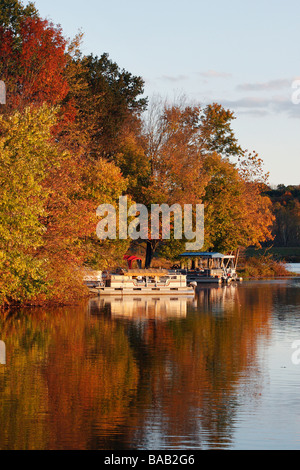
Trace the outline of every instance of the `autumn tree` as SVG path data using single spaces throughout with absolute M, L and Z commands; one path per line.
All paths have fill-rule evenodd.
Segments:
M 56 165 L 49 170 L 43 184 L 49 195 L 45 204 L 47 214 L 43 222 L 47 230 L 44 236 L 44 245 L 40 251 L 49 258 L 49 278 L 55 282 L 51 293 L 63 302 L 68 294 L 70 298 L 82 295 L 82 266 L 90 266 L 96 269 L 107 268 L 108 264 L 112 265 L 125 254 L 128 248 L 128 242 L 116 240 L 99 240 L 96 235 L 96 228 L 99 221 L 95 214 L 98 206 L 105 203 L 114 205 L 116 208 L 120 196 L 126 191 L 127 183 L 120 171 L 113 163 L 101 159 L 97 161 L 84 159 L 69 153 L 59 155 Z
M 204 202 L 206 206 L 207 246 L 224 250 L 232 249 L 238 244 L 256 243 L 268 239 L 271 218 L 268 199 L 261 196 L 261 185 L 264 179 L 261 162 L 257 155 L 244 152 L 240 147 L 232 129 L 233 113 L 216 103 L 205 107 L 187 104 L 184 100 L 174 104 L 158 101 L 149 108 L 146 119 L 141 119 L 147 105 L 143 79 L 120 68 L 107 54 L 83 56 L 80 50 L 81 33 L 69 42 L 64 37 L 61 28 L 40 17 L 32 3 L 25 7 L 17 0 L 0 0 L 0 77 L 7 85 L 7 106 L 1 109 L 6 117 L 1 118 L 3 146 L 1 156 L 3 190 L 2 213 L 3 222 L 2 257 L 4 278 L 7 273 L 15 290 L 5 293 L 4 299 L 47 298 L 47 286 L 51 286 L 51 295 L 62 302 L 66 292 L 75 293 L 81 266 L 90 265 L 96 268 L 108 267 L 120 261 L 129 244 L 128 240 L 111 240 L 99 241 L 96 236 L 96 209 L 102 202 L 116 206 L 120 195 L 128 194 L 133 201 L 145 204 L 150 208 L 151 204 L 199 204 Z M 12 225 L 12 244 L 27 258 L 19 261 L 27 283 L 25 288 L 18 271 L 7 258 L 9 229 Z M 153 240 L 148 232 L 146 267 L 150 266 L 153 253 L 162 240 Z M 14 204 L 24 207 L 24 218 L 16 229 L 18 218 L 14 219 L 17 208 Z M 172 240 L 167 244 L 170 255 L 176 243 L 179 251 L 182 241 Z
M 147 145 L 146 153 L 149 160 L 150 170 L 150 176 L 148 183 L 143 192 L 145 201 L 149 204 L 166 204 L 170 205 L 177 204 L 201 204 L 207 181 L 207 176 L 204 166 L 204 147 L 201 139 L 200 118 L 200 107 L 180 104 L 170 105 L 159 100 L 155 100 L 149 109 L 145 122 L 144 132 Z M 158 240 L 151 240 L 150 235 L 147 243 L 146 266 L 150 266 L 153 252 L 160 244 Z
M 148 144 L 147 153 L 151 167 L 151 183 L 145 192 L 152 195 L 150 199 L 158 203 L 200 204 L 207 193 L 207 186 L 212 177 L 212 172 L 208 164 L 210 156 L 218 153 L 224 160 L 232 156 L 238 157 L 242 154 L 242 150 L 238 143 L 231 126 L 234 117 L 232 112 L 215 103 L 204 108 L 199 105 L 188 105 L 183 98 L 178 104 L 172 105 L 157 99 L 149 110 L 147 123 L 145 130 Z M 174 254 L 183 249 L 185 243 L 173 240 L 170 246 L 174 250 Z M 166 256 L 171 250 L 165 246 L 163 252 Z M 151 252 L 151 242 L 147 242 L 148 251 Z
M 273 209 L 275 220 L 273 231 L 275 239 L 274 242 L 276 246 L 291 247 L 300 246 L 300 203 L 297 199 L 293 199 L 289 201 L 284 203 L 277 202 L 273 204 Z
M 300 186 L 295 186 L 291 185 L 287 186 L 281 184 L 275 188 L 265 187 L 264 194 L 270 198 L 272 202 L 272 209 L 275 217 L 275 221 L 273 226 L 274 244 L 275 246 L 288 247 L 295 247 L 300 246 Z
M 47 260 L 46 281 L 51 287 L 51 296 L 62 302 L 69 292 L 70 296 L 81 293 L 81 287 L 80 267 L 87 263 L 98 267 L 119 258 L 127 249 L 127 242 L 99 241 L 96 237 L 96 209 L 103 202 L 116 203 L 120 195 L 125 192 L 128 184 L 115 164 L 101 158 L 104 148 L 105 132 L 101 137 L 103 146 L 98 142 L 97 158 L 92 157 L 93 138 L 95 127 L 89 126 L 89 116 L 92 116 L 91 124 L 102 127 L 101 119 L 105 122 L 104 113 L 108 111 L 112 83 L 121 79 L 119 99 L 128 85 L 127 93 L 132 93 L 132 102 L 129 97 L 124 98 L 123 110 L 124 116 L 126 106 L 132 110 L 135 106 L 130 73 L 121 73 L 116 65 L 107 60 L 96 78 L 99 82 L 105 74 L 103 70 L 110 65 L 111 69 L 107 74 L 107 85 L 94 95 L 95 90 L 88 78 L 88 68 L 80 52 L 81 34 L 69 42 L 64 38 L 61 28 L 41 19 L 33 6 L 23 7 L 19 1 L 2 1 L 3 7 L 0 19 L 0 38 L 1 76 L 5 81 L 8 89 L 7 106 L 1 109 L 7 116 L 14 116 L 17 109 L 20 116 L 35 114 L 34 109 L 48 109 L 44 106 L 53 106 L 53 118 L 49 124 L 49 141 L 42 141 L 57 155 L 53 162 L 49 152 L 49 161 L 44 170 L 43 177 L 39 183 L 46 198 L 37 199 L 36 212 L 42 233 L 35 239 L 39 246 L 35 253 L 35 258 Z M 132 153 L 131 139 L 129 134 L 128 139 L 123 143 L 124 153 Z M 14 193 L 14 179 L 12 178 L 9 193 L 11 197 Z M 28 149 L 28 159 L 35 158 L 35 153 Z M 106 99 L 106 106 L 102 105 L 104 94 Z M 113 106 L 117 113 L 117 103 Z M 21 127 L 16 132 L 22 133 Z M 34 171 L 31 176 L 35 180 Z M 39 301 L 43 300 L 41 295 Z
M 142 132 L 142 124 L 140 119 L 136 118 L 132 119 L 123 126 L 121 138 L 118 150 L 114 157 L 113 161 L 120 169 L 122 173 L 126 178 L 128 182 L 127 193 L 134 201 L 141 202 L 145 199 L 142 193 L 143 189 L 144 188 L 148 187 L 151 174 L 150 162 L 147 156 L 146 151 L 145 138 Z
M 273 220 L 271 212 L 269 199 L 260 194 L 268 176 L 264 173 L 262 161 L 255 152 L 249 153 L 240 147 L 232 128 L 233 113 L 214 103 L 203 108 L 199 105 L 189 105 L 183 100 L 178 104 L 172 105 L 157 99 L 152 108 L 150 107 L 144 131 L 147 144 L 146 153 L 150 162 L 151 174 L 148 186 L 144 189 L 145 201 L 161 204 L 205 204 L 205 248 L 223 251 L 233 250 L 240 246 L 248 246 L 248 244 L 258 244 L 271 238 L 270 228 Z M 150 263 L 153 250 L 159 246 L 161 255 L 175 258 L 184 248 L 185 241 L 174 240 L 171 236 L 171 241 L 163 245 L 156 240 L 148 239 L 147 248 L 146 265 Z
M 206 248 L 222 252 L 226 252 L 253 245 L 260 246 L 260 242 L 272 240 L 272 226 L 274 219 L 272 212 L 272 205 L 269 198 L 261 194 L 261 189 L 259 183 L 253 179 L 248 178 L 243 174 L 230 162 L 226 159 L 222 159 L 219 154 L 214 154 L 206 158 L 205 166 L 210 176 L 210 180 L 206 188 L 203 200 L 205 207 L 205 220 Z M 259 173 L 260 169 L 254 166 L 251 173 Z
M 57 156 L 55 149 L 49 142 L 50 128 L 54 121 L 53 112 L 41 107 L 39 111 L 31 112 L 27 110 L 22 114 L 17 112 L 6 118 L 0 116 L 0 233 L 0 304 L 21 301 L 31 301 L 39 294 L 47 292 L 47 277 L 46 273 L 47 263 L 36 255 L 43 244 L 44 227 L 40 219 L 45 216 L 45 202 L 48 196 L 43 187 L 43 181 L 45 177 L 46 168 L 54 164 Z
M 64 70 L 66 63 L 66 41 L 63 36 L 61 28 L 53 25 L 46 20 L 43 20 L 36 15 L 26 16 L 26 9 L 17 19 L 11 14 L 10 25 L 5 18 L 0 23 L 0 54 L 1 60 L 0 75 L 7 85 L 7 110 L 16 109 L 21 109 L 29 105 L 37 105 L 45 103 L 52 105 L 61 104 L 68 92 L 68 84 L 64 76 Z
M 206 153 L 211 153 L 213 152 L 218 153 L 224 157 L 242 157 L 244 152 L 240 146 L 232 128 L 232 122 L 236 119 L 233 112 L 228 109 L 227 110 L 221 105 L 217 103 L 213 103 L 208 105 L 204 108 L 199 109 L 200 115 L 200 130 L 202 143 Z
M 101 159 L 97 161 L 84 162 L 70 153 L 61 151 L 60 145 L 53 141 L 51 129 L 55 123 L 55 111 L 43 106 L 35 109 L 26 108 L 22 113 L 16 112 L 9 116 L 0 118 L 0 252 L 0 304 L 21 302 L 28 303 L 44 302 L 51 300 L 64 302 L 86 293 L 82 284 L 81 266 L 88 262 L 96 267 L 103 266 L 122 256 L 128 247 L 127 241 L 101 241 L 96 238 L 96 227 L 97 223 L 96 210 L 100 202 L 117 205 L 119 196 L 126 191 L 127 182 L 114 164 Z

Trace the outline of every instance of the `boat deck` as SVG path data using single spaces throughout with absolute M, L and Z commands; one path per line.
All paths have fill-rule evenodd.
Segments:
M 89 290 L 92 294 L 103 295 L 112 295 L 114 296 L 118 295 L 122 296 L 127 295 L 149 295 L 153 296 L 158 295 L 156 296 L 166 295 L 170 296 L 171 295 L 194 295 L 194 291 L 193 287 L 172 288 L 158 287 L 150 287 L 130 288 L 98 287 L 90 287 Z
M 94 279 L 90 278 L 85 281 L 88 286 L 91 293 L 101 295 L 152 295 L 194 295 L 194 287 L 188 286 L 186 276 L 179 272 L 157 269 L 150 269 L 146 270 L 136 269 L 121 273 L 103 273 Z

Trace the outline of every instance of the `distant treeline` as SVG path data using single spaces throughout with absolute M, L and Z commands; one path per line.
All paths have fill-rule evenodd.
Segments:
M 272 202 L 273 210 L 275 217 L 274 225 L 272 230 L 274 238 L 272 244 L 277 247 L 300 247 L 300 185 L 292 186 L 278 185 L 276 189 L 268 189 L 263 193 L 270 198 Z

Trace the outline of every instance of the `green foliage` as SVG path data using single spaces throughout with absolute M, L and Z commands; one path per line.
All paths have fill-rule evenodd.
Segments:
M 231 123 L 235 118 L 233 112 L 229 110 L 225 110 L 220 104 L 215 103 L 206 106 L 201 112 L 200 124 L 202 140 L 207 152 L 216 152 L 227 157 L 236 157 L 243 154 L 242 148 L 240 147 L 232 129 Z
M 81 117 L 84 121 L 86 118 L 90 126 L 91 154 L 96 157 L 101 156 L 108 158 L 114 158 L 119 148 L 123 127 L 128 121 L 131 121 L 133 115 L 138 115 L 144 110 L 147 103 L 146 98 L 138 98 L 143 92 L 144 80 L 140 77 L 134 76 L 130 73 L 124 70 L 120 70 L 119 66 L 110 60 L 107 53 L 99 57 L 91 55 L 81 58 L 82 72 L 81 77 L 84 79 L 88 86 L 86 98 L 86 106 L 82 102 Z
M 0 303 L 6 302 L 30 300 L 41 291 L 45 291 L 45 263 L 37 257 L 37 251 L 43 243 L 44 226 L 40 223 L 40 218 L 45 216 L 44 204 L 47 197 L 42 185 L 45 174 L 46 168 L 55 164 L 56 153 L 49 140 L 50 136 L 50 129 L 54 122 L 54 112 L 43 107 L 37 110 L 26 109 L 24 113 L 17 112 L 6 118 L 0 115 L 0 243 L 0 262 L 1 266 L 0 293 Z
M 32 17 L 37 17 L 38 13 L 35 7 L 33 2 L 29 2 L 25 7 L 19 0 L 0 0 L 0 26 L 6 30 L 15 30 L 17 33 L 20 23 L 21 19 Z

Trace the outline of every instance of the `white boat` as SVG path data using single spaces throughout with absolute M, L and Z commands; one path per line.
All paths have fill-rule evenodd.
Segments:
M 180 255 L 181 261 L 182 259 L 180 272 L 186 274 L 188 284 L 194 282 L 198 284 L 203 283 L 212 283 L 216 284 L 229 283 L 233 281 L 242 281 L 242 278 L 239 277 L 237 273 L 237 257 L 233 255 L 226 255 L 214 252 L 186 252 Z
M 194 288 L 187 285 L 187 276 L 179 272 L 160 269 L 132 269 L 115 273 L 103 272 L 98 272 L 93 276 L 87 276 L 84 281 L 92 294 L 105 295 L 149 295 L 153 296 L 170 295 L 194 295 Z

